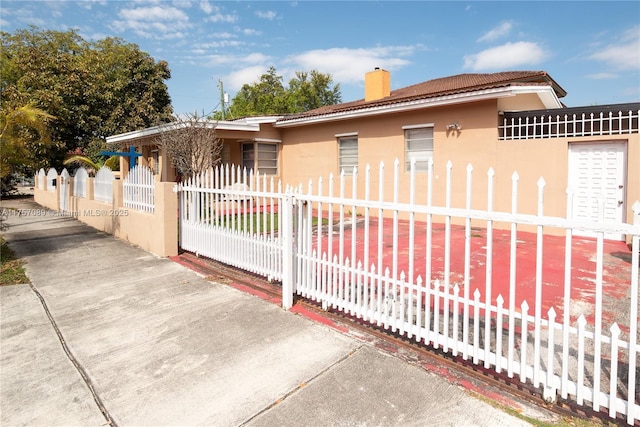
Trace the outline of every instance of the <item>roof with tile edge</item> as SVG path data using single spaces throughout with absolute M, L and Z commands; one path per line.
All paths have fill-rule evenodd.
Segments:
M 356 110 L 437 97 L 510 86 L 552 86 L 558 98 L 566 96 L 566 91 L 556 83 L 546 71 L 508 71 L 504 72 L 481 74 L 462 74 L 430 80 L 394 90 L 386 97 L 371 101 L 359 100 L 326 106 L 300 113 L 288 115 L 278 120 L 277 123 L 285 123 L 290 120 L 295 120 L 335 113 L 354 111 Z

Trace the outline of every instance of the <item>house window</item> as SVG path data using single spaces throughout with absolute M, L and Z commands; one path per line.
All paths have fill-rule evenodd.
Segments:
M 345 170 L 345 172 L 351 172 L 353 168 L 358 166 L 358 140 L 357 136 L 345 136 L 343 137 L 338 137 L 339 154 L 338 159 L 339 169 L 340 171 Z
M 242 144 L 242 164 L 248 171 L 251 170 L 257 171 L 261 174 L 273 175 L 277 174 L 277 166 L 278 148 L 276 143 L 270 143 L 249 142 Z
M 158 175 L 159 173 L 159 150 L 153 150 L 151 151 L 152 159 L 152 166 L 154 175 Z
M 415 169 L 418 172 L 426 172 L 428 169 L 429 160 L 433 158 L 433 125 L 421 126 L 417 127 L 411 126 L 404 127 L 405 137 L 405 161 L 406 171 L 410 171 L 412 158 L 416 160 Z
M 221 163 L 222 165 L 226 165 L 231 163 L 231 149 L 230 144 L 224 142 L 222 147 L 221 154 Z

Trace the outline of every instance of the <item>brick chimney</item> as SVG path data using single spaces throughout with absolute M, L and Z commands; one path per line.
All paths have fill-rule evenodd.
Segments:
M 365 74 L 365 101 L 372 101 L 384 98 L 390 95 L 390 73 L 387 71 L 376 67 L 374 70 Z

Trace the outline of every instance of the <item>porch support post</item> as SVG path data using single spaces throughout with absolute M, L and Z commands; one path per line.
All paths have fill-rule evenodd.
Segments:
M 282 308 L 288 310 L 293 307 L 294 277 L 294 265 L 293 258 L 294 252 L 293 217 L 294 195 L 288 190 L 283 197 L 282 224 L 282 230 L 281 230 L 283 250 L 282 254 L 283 256 L 282 265 L 283 269 L 282 284 Z

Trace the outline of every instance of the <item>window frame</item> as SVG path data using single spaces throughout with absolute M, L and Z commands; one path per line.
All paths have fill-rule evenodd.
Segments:
M 272 141 L 266 141 L 255 140 L 251 141 L 241 141 L 241 163 L 243 168 L 246 167 L 248 172 L 251 170 L 262 175 L 278 175 L 279 165 L 279 151 L 278 142 Z M 274 162 L 274 166 L 260 166 L 260 162 Z M 262 158 L 261 155 L 265 153 L 274 154 L 274 156 L 267 158 Z M 249 152 L 253 154 L 251 159 L 245 158 L 245 154 Z M 268 147 L 275 147 L 275 149 L 262 150 L 260 149 Z M 250 150 L 244 148 L 249 146 L 251 146 Z M 250 168 L 248 164 L 249 161 L 252 165 Z
M 222 150 L 221 148 L 220 155 L 220 164 L 222 165 L 226 165 L 231 164 L 231 146 L 230 144 L 223 141 Z
M 404 135 L 404 142 L 405 172 L 411 172 L 411 160 L 416 157 L 416 164 L 415 173 L 424 173 L 428 171 L 428 162 L 434 158 L 434 123 L 425 123 L 427 124 L 408 125 L 402 127 Z M 425 130 L 430 131 L 430 134 L 425 137 L 410 137 L 410 134 L 415 131 L 423 131 Z M 410 143 L 414 143 L 423 141 L 427 144 L 427 148 L 418 149 L 414 148 L 410 149 Z
M 336 134 L 338 153 L 338 172 L 345 170 L 345 173 L 353 171 L 353 167 L 358 167 L 359 158 L 358 139 L 358 133 L 346 133 L 344 134 Z M 346 155 L 342 152 L 348 150 L 348 148 L 342 145 L 346 143 L 355 144 L 355 154 L 351 153 Z M 346 164 L 344 164 L 345 159 L 351 160 Z M 353 147 L 351 147 L 352 151 Z

